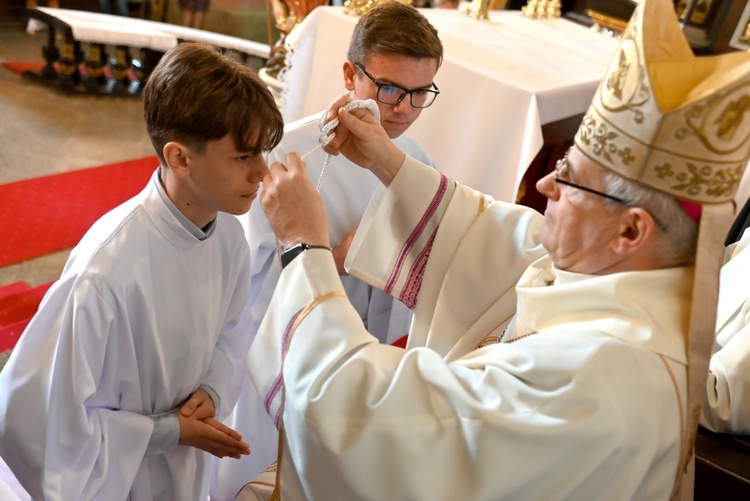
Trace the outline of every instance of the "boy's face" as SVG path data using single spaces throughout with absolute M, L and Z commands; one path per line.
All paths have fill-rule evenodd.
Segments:
M 206 220 L 206 224 L 215 218 L 218 211 L 239 215 L 247 212 L 256 196 L 260 183 L 269 170 L 262 154 L 255 154 L 251 151 L 238 151 L 230 134 L 218 140 L 207 142 L 204 152 L 200 153 L 190 148 L 186 149 L 189 174 L 185 180 L 185 187 L 189 199 L 185 201 L 187 207 L 182 208 L 195 215 L 199 221 Z M 189 218 L 195 222 L 194 218 L 187 214 Z
M 422 112 L 423 108 L 415 108 L 411 106 L 410 96 L 405 96 L 400 103 L 393 105 L 385 104 L 377 100 L 378 86 L 353 64 L 360 63 L 371 76 L 380 83 L 394 85 L 407 90 L 432 89 L 432 84 L 438 68 L 437 60 L 432 58 L 417 58 L 401 54 L 391 53 L 371 53 L 366 61 L 347 61 L 344 65 L 345 86 L 351 93 L 352 98 L 361 100 L 372 99 L 376 101 L 380 109 L 381 115 L 381 124 L 391 139 L 398 137 L 406 131 Z

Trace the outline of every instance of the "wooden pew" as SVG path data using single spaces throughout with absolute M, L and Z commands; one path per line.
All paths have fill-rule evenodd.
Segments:
M 750 499 L 750 437 L 745 436 L 713 433 L 705 428 L 699 427 L 695 445 L 696 461 L 696 475 L 694 497 L 695 501 L 733 501 Z

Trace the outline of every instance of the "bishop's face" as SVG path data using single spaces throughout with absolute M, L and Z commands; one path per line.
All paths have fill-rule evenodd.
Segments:
M 619 217 L 628 206 L 606 200 L 605 169 L 583 155 L 577 148 L 573 147 L 569 152 L 564 161 L 558 162 L 555 172 L 549 174 L 537 182 L 537 190 L 548 198 L 545 214 L 545 223 L 540 240 L 557 268 L 574 272 L 589 274 L 597 274 L 606 273 L 616 257 L 611 250 L 620 229 Z
M 385 104 L 377 100 L 378 92 L 378 86 L 362 71 L 354 63 L 359 63 L 378 83 L 394 85 L 407 90 L 432 89 L 433 80 L 438 68 L 437 60 L 433 58 L 416 58 L 401 54 L 389 53 L 371 53 L 366 61 L 348 61 L 344 63 L 345 86 L 350 92 L 352 98 L 360 100 L 372 99 L 376 101 L 380 109 L 382 125 L 389 137 L 393 139 L 404 133 L 419 116 L 424 108 L 413 108 L 409 95 L 405 96 L 397 105 Z

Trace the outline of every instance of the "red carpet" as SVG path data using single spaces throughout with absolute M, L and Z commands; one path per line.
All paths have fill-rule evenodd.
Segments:
M 24 282 L 15 282 L 0 288 L 0 353 L 10 350 L 14 347 L 24 330 L 37 310 L 40 302 L 52 283 L 44 284 L 33 288 Z
M 0 185 L 0 226 L 3 230 L 3 243 L 0 247 L 0 267 L 73 247 L 96 220 L 108 211 L 141 191 L 158 164 L 157 157 L 153 156 L 124 162 Z
M 18 74 L 22 74 L 26 71 L 40 71 L 44 67 L 44 63 L 37 63 L 15 62 L 9 62 L 7 61 L 2 63 L 1 62 L 2 66 Z

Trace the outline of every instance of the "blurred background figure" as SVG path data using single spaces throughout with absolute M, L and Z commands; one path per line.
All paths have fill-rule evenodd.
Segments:
M 47 29 L 47 25 L 39 20 L 32 18 L 30 18 L 27 25 L 27 33 L 32 35 L 39 31 Z M 37 7 L 37 0 L 26 0 L 26 9 L 33 9 Z M 60 8 L 59 0 L 48 0 L 47 5 L 53 8 Z
M 193 28 L 202 29 L 205 13 L 209 6 L 210 0 L 180 0 L 179 3 L 182 10 L 182 25 Z
M 435 8 L 454 9 L 458 8 L 459 4 L 459 0 L 435 0 Z
M 431 7 L 430 0 L 411 0 L 411 5 L 416 8 L 429 8 Z
M 130 13 L 129 5 L 128 4 L 128 0 L 99 0 L 99 11 L 102 13 L 119 15 L 129 17 Z M 116 3 L 116 9 L 114 8 Z

